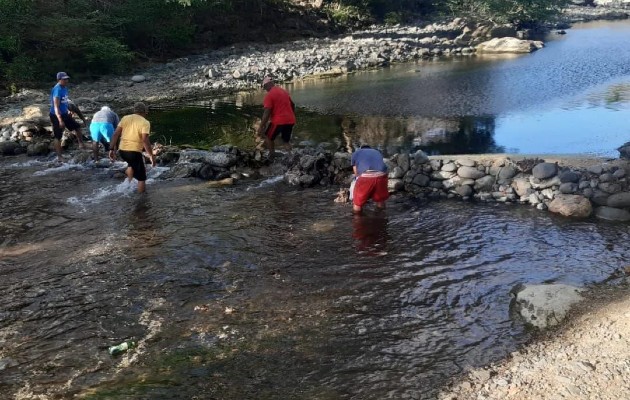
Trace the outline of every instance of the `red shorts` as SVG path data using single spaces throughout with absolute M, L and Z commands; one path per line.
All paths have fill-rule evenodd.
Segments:
M 370 198 L 376 202 L 384 202 L 389 198 L 388 185 L 388 178 L 386 173 L 380 172 L 367 172 L 360 175 L 356 181 L 354 188 L 353 199 L 353 204 L 357 206 L 362 207 Z

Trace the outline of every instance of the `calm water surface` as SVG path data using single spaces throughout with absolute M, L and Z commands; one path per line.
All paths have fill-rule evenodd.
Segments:
M 627 121 L 630 110 L 630 21 L 579 23 L 565 35 L 549 34 L 544 49 L 525 56 L 481 56 L 404 64 L 378 71 L 357 73 L 349 76 L 287 85 L 299 107 L 295 142 L 328 143 L 334 148 L 364 139 L 388 153 L 419 148 L 433 154 L 451 154 L 504 152 L 526 154 L 585 154 L 615 157 L 619 155 L 615 149 L 630 139 Z M 253 123 L 262 113 L 263 91 L 214 99 L 203 99 L 184 105 L 174 105 L 152 115 L 157 140 L 208 146 L 217 144 L 231 143 L 253 148 Z
M 198 180 L 160 181 L 158 168 L 149 172 L 148 193 L 140 197 L 107 170 L 81 166 L 51 167 L 48 163 L 20 157 L 0 161 L 0 238 L 0 288 L 3 298 L 0 314 L 0 398 L 31 399 L 75 398 L 103 399 L 431 399 L 449 378 L 467 368 L 502 359 L 528 336 L 521 323 L 509 317 L 510 288 L 519 283 L 558 282 L 579 285 L 603 280 L 615 269 L 628 264 L 630 234 L 626 225 L 562 219 L 524 207 L 501 205 L 473 205 L 453 201 L 424 203 L 394 195 L 386 211 L 353 218 L 349 207 L 332 203 L 337 189 L 294 190 L 273 177 L 245 182 L 229 188 L 211 189 Z M 138 348 L 119 358 L 109 357 L 107 347 L 127 339 L 139 340 Z

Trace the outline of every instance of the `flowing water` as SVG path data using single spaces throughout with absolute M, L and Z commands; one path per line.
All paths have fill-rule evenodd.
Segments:
M 363 139 L 391 154 L 399 151 L 419 148 L 431 154 L 511 153 L 528 154 L 585 154 L 617 158 L 616 148 L 630 139 L 627 117 L 630 109 L 630 21 L 579 23 L 565 35 L 551 34 L 545 38 L 546 47 L 527 56 L 477 56 L 397 65 L 377 71 L 361 72 L 343 77 L 301 82 L 286 86 L 299 106 L 295 131 L 296 142 L 327 143 L 334 147 L 344 147 Z M 153 114 L 157 140 L 206 146 L 227 143 L 238 143 L 241 147 L 254 146 L 252 125 L 262 114 L 261 105 L 264 94 L 262 90 L 252 93 L 242 93 L 220 99 L 199 99 L 184 105 L 178 104 Z
M 557 282 L 580 285 L 604 280 L 630 258 L 628 225 L 563 219 L 525 207 L 505 205 L 475 205 L 454 201 L 421 203 L 401 195 L 394 196 L 383 214 L 370 209 L 363 217 L 352 217 L 349 206 L 335 204 L 336 188 L 295 190 L 273 176 L 215 190 L 199 180 L 159 180 L 162 169 L 150 170 L 147 194 L 139 195 L 116 174 L 121 164 L 105 170 L 88 165 L 55 166 L 48 162 L 22 157 L 1 160 L 0 289 L 3 297 L 0 315 L 0 398 L 31 399 L 83 398 L 92 399 L 428 399 L 455 373 L 504 358 L 528 337 L 521 322 L 509 317 L 510 290 L 518 283 Z M 106 347 L 131 339 L 139 346 L 121 357 L 111 358 Z

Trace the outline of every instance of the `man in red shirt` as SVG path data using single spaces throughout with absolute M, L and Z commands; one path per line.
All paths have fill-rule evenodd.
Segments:
M 273 80 L 269 77 L 265 77 L 263 81 L 262 86 L 267 92 L 263 101 L 264 111 L 261 124 L 258 130 L 259 135 L 264 137 L 266 145 L 269 151 L 269 160 L 273 160 L 275 155 L 274 150 L 274 140 L 279 135 L 290 150 L 290 140 L 293 127 L 296 121 L 294 112 L 295 106 L 288 92 L 280 87 L 274 85 Z

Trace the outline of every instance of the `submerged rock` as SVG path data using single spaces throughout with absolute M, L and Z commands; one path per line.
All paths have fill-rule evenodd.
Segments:
M 551 284 L 547 285 L 519 285 L 512 290 L 512 295 L 514 295 L 514 299 L 511 305 L 512 310 L 517 312 L 527 323 L 541 329 L 556 325 L 563 320 L 572 305 L 582 300 L 581 289 L 573 286 L 562 284 Z

